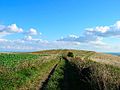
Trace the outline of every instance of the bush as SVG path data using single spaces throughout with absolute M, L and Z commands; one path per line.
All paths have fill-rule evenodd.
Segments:
M 70 57 L 74 57 L 74 54 L 72 52 L 68 52 L 67 56 Z

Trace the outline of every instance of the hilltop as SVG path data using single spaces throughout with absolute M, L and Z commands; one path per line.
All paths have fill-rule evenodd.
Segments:
M 99 53 L 94 51 L 78 50 L 70 50 L 64 49 L 66 50 L 47 50 L 34 52 L 31 53 L 38 54 L 61 54 L 69 52 L 73 52 L 76 57 L 79 57 L 83 59 L 86 59 L 89 60 L 87 59 L 91 60 L 102 63 L 107 64 L 108 64 L 120 67 L 120 57 L 116 55 L 107 54 L 103 53 Z

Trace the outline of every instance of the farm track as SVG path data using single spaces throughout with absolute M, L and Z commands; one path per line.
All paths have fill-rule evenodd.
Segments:
M 44 78 L 41 82 L 41 84 L 39 90 L 44 90 L 44 88 L 48 82 L 51 76 L 54 72 L 56 68 L 60 62 L 60 61 L 56 64 L 55 64 L 48 74 L 47 74 L 45 78 L 44 76 Z
M 82 70 L 82 73 L 80 70 L 77 66 L 68 59 L 66 58 L 62 58 L 62 61 L 66 63 L 65 64 L 63 68 L 59 67 L 61 68 L 63 72 L 63 76 L 65 77 L 61 78 L 53 79 L 58 81 L 55 82 L 58 82 L 57 86 L 54 87 L 57 87 L 53 90 L 93 90 L 88 81 L 89 80 L 85 78 L 89 78 L 89 73 L 85 73 L 87 74 L 85 76 L 83 73 L 85 69 Z M 55 65 L 53 69 L 44 83 L 41 89 L 39 90 L 52 90 L 53 88 L 53 86 L 49 86 L 48 83 L 49 85 L 49 81 L 52 82 L 50 81 L 53 76 L 54 78 L 54 73 L 57 68 L 58 70 L 58 67 L 57 67 L 61 62 L 61 61 L 56 65 Z M 52 84 L 56 84 L 54 82 L 54 80 Z M 47 86 L 48 84 L 48 88 Z
M 56 59 L 58 57 L 59 60 L 58 63 L 57 63 L 51 68 L 52 69 L 48 71 L 50 72 L 46 74 L 40 82 L 39 90 L 44 90 L 44 88 L 47 84 L 50 78 L 54 72 L 56 68 L 60 62 L 61 61 L 61 57 L 60 56 L 62 51 L 61 50 L 55 55 Z M 53 56 L 54 56 L 54 55 L 53 54 Z

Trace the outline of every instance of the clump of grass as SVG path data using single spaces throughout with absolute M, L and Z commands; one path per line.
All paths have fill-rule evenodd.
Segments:
M 72 52 L 68 52 L 67 56 L 70 57 L 74 57 L 74 54 Z

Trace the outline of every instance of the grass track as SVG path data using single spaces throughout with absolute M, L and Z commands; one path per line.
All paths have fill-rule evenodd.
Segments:
M 83 82 L 81 76 L 80 78 L 79 70 L 76 66 L 76 65 L 70 62 L 66 59 L 62 59 L 56 68 L 54 72 L 51 76 L 48 82 L 42 90 L 80 90 L 82 87 L 82 90 L 89 90 L 91 88 L 89 84 L 90 83 Z

